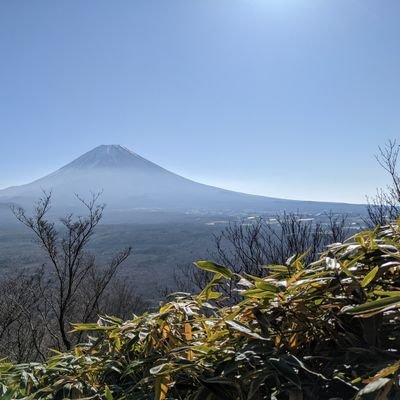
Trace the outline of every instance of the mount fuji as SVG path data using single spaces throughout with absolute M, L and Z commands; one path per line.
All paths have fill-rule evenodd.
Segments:
M 175 213 L 224 213 L 232 215 L 245 212 L 274 213 L 285 211 L 316 212 L 330 211 L 356 213 L 363 213 L 363 206 L 341 203 L 332 203 L 288 200 L 240 193 L 198 183 L 171 172 L 119 145 L 101 145 L 88 152 L 54 172 L 30 183 L 0 190 L 0 210 L 8 204 L 15 204 L 30 208 L 45 191 L 52 191 L 53 207 L 57 212 L 74 210 L 77 203 L 75 194 L 87 199 L 91 194 L 102 192 L 101 201 L 107 205 L 107 214 L 123 216 L 129 219 L 129 214 L 153 211 Z

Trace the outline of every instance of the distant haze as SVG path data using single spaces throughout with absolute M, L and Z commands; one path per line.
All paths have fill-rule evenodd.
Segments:
M 75 209 L 78 203 L 75 194 L 85 199 L 90 199 L 90 195 L 102 192 L 100 201 L 107 204 L 107 214 L 110 218 L 116 215 L 129 219 L 130 213 L 167 212 L 196 214 L 213 213 L 222 213 L 236 215 L 246 212 L 265 213 L 274 213 L 286 211 L 317 212 L 328 211 L 361 212 L 362 206 L 333 203 L 324 203 L 288 200 L 244 194 L 202 184 L 192 181 L 167 170 L 119 145 L 101 145 L 90 151 L 49 175 L 24 185 L 12 187 L 0 191 L 0 204 L 15 204 L 30 208 L 44 192 L 53 192 L 53 202 L 57 212 L 67 212 Z

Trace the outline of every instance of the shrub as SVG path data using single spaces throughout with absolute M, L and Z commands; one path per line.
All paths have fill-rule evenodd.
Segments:
M 262 278 L 246 274 L 240 275 L 221 265 L 205 261 L 196 262 L 198 268 L 214 273 L 213 278 L 200 294 L 175 293 L 156 313 L 146 313 L 127 321 L 105 316 L 95 324 L 74 325 L 74 332 L 86 332 L 89 340 L 65 353 L 57 353 L 43 364 L 16 365 L 4 363 L 0 365 L 1 399 L 153 399 L 221 399 L 274 400 L 353 399 L 398 399 L 400 395 L 399 383 L 400 299 L 400 224 L 392 224 L 357 234 L 345 242 L 332 244 L 318 261 L 308 264 L 303 263 L 305 255 L 288 261 L 286 265 L 262 266 L 269 274 Z M 220 284 L 229 285 L 232 279 L 239 280 L 241 300 L 230 307 L 219 307 L 216 300 L 221 300 Z

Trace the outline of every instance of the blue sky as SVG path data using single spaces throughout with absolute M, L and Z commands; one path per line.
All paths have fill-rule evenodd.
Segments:
M 122 144 L 145 157 L 173 171 L 202 182 L 247 192 L 288 198 L 361 202 L 379 186 L 385 185 L 386 177 L 374 160 L 378 145 L 400 133 L 400 2 L 393 0 L 123 0 L 116 1 L 94 0 L 1 0 L 0 6 L 0 188 L 29 181 L 55 169 L 99 144 Z

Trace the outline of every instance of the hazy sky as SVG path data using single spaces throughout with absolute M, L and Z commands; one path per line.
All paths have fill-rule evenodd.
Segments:
M 59 167 L 99 144 L 120 144 L 171 170 L 201 182 L 252 193 L 299 199 L 363 202 L 366 194 L 373 194 L 376 187 L 385 184 L 385 177 L 374 160 L 378 145 L 400 134 L 400 2 L 395 0 L 99 0 L 0 0 L 0 187 L 27 182 Z

